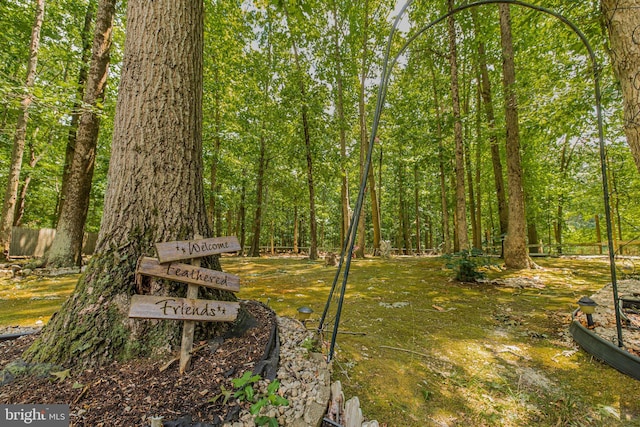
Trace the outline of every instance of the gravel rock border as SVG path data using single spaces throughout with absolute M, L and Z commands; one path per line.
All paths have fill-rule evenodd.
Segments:
M 278 393 L 288 399 L 290 405 L 277 407 L 269 406 L 262 409 L 259 415 L 264 415 L 276 418 L 280 426 L 302 427 L 320 426 L 325 415 L 330 397 L 330 367 L 322 354 L 309 351 L 313 340 L 313 333 L 307 330 L 302 323 L 294 319 L 283 317 L 277 317 L 280 339 L 280 362 L 277 374 L 277 378 L 281 385 Z M 223 427 L 255 427 L 254 416 L 245 410 L 240 413 L 240 421 L 233 423 L 227 423 Z M 261 381 L 259 385 L 260 390 L 266 391 L 268 381 Z

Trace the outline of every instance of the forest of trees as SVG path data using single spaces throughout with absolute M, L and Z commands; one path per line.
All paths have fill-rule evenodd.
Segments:
M 523 7 L 488 5 L 458 14 L 431 29 L 411 44 L 393 71 L 375 146 L 357 246 L 360 252 L 374 253 L 383 239 L 405 253 L 499 247 L 507 229 L 510 192 L 516 187 L 508 160 L 508 122 L 515 112 L 522 191 L 523 228 L 528 245 L 542 244 L 545 252 L 568 250 L 563 245 L 605 240 L 592 73 L 587 52 L 576 35 L 556 19 Z M 319 251 L 340 248 L 355 201 L 374 111 L 384 46 L 398 5 L 390 0 L 343 1 L 204 1 L 202 150 L 205 203 L 212 235 L 238 235 L 247 255 L 258 255 L 266 247 L 284 247 L 316 257 Z M 58 228 L 59 238 L 49 259 L 54 264 L 78 263 L 81 230 L 100 230 L 115 117 L 127 19 L 124 5 L 112 0 L 11 0 L 0 3 L 0 158 L 0 182 L 12 225 Z M 607 35 L 622 34 L 611 16 L 626 2 L 538 0 L 533 3 L 555 10 L 578 24 L 591 42 L 601 63 L 605 127 L 615 240 L 632 243 L 640 234 L 638 170 L 633 160 L 634 109 L 623 110 L 622 94 L 636 72 L 610 62 L 616 47 Z M 415 1 L 391 51 L 395 50 L 416 30 L 455 6 L 453 1 Z M 506 82 L 505 64 L 505 13 L 509 14 L 514 81 Z

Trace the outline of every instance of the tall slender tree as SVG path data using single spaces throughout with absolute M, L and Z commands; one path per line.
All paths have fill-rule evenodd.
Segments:
M 447 18 L 449 41 L 449 57 L 451 77 L 451 83 L 452 105 L 454 121 L 455 161 L 456 201 L 455 212 L 456 236 L 458 244 L 458 250 L 463 251 L 469 249 L 468 229 L 466 211 L 465 173 L 464 166 L 464 146 L 462 130 L 462 123 L 460 106 L 458 76 L 457 55 L 457 48 L 455 22 L 453 15 Z M 448 0 L 448 6 L 450 11 L 454 9 L 454 4 L 453 0 Z
M 511 18 L 509 4 L 499 4 L 502 53 L 503 57 L 503 85 L 505 97 L 506 144 L 507 158 L 508 198 L 508 231 L 504 243 L 504 255 L 505 265 L 510 268 L 519 269 L 529 268 L 533 265 L 527 251 L 524 197 L 522 174 L 518 116 L 518 107 L 515 83 L 515 66 L 511 27 Z
M 91 60 L 79 118 L 73 158 L 65 181 L 63 181 L 62 196 L 63 201 L 55 237 L 48 255 L 48 264 L 55 266 L 65 266 L 80 265 L 82 261 L 82 249 L 85 223 L 89 206 L 100 122 L 101 109 L 98 104 L 103 102 L 107 80 L 112 40 L 112 29 L 115 10 L 115 0 L 100 0 L 97 12 Z
M 27 125 L 30 107 L 33 101 L 33 95 L 31 91 L 35 81 L 41 30 L 43 25 L 45 10 L 45 0 L 34 0 L 35 16 L 32 28 L 26 77 L 23 96 L 20 103 L 20 112 L 17 122 L 6 190 L 0 220 L 0 259 L 8 257 L 15 214 L 22 161 L 25 148 Z
M 68 133 L 68 139 L 65 152 L 65 160 L 62 177 L 63 187 L 68 178 L 75 149 L 78 125 L 87 77 L 89 69 L 89 62 L 91 58 L 93 41 L 92 34 L 92 27 L 95 15 L 97 4 L 96 0 L 93 0 L 88 3 L 81 35 L 82 47 L 76 94 L 74 99 Z M 56 217 L 56 225 L 60 215 L 60 211 L 64 202 L 64 196 L 61 191 L 58 203 Z
M 310 240 L 309 259 L 314 260 L 318 258 L 318 241 L 315 188 L 313 162 L 313 151 L 312 144 L 308 92 L 305 81 L 307 73 L 303 70 L 297 41 L 292 29 L 291 17 L 288 10 L 286 3 L 282 3 L 289 32 L 292 47 L 296 78 L 299 91 L 300 91 L 300 110 L 304 143 L 307 171 L 307 182 L 309 194 L 309 204 Z

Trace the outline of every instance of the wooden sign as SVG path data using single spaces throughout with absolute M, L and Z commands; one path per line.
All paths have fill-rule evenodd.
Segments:
M 135 273 L 143 275 L 187 283 L 187 298 L 164 296 L 132 295 L 129 313 L 129 318 L 147 318 L 184 321 L 180 355 L 180 373 L 182 374 L 189 368 L 193 344 L 195 325 L 196 321 L 210 322 L 215 321 L 231 322 L 236 319 L 240 306 L 238 302 L 203 300 L 197 299 L 199 286 L 235 292 L 239 291 L 239 277 L 218 271 L 200 267 L 200 257 L 241 250 L 238 240 L 234 236 L 204 239 L 196 234 L 192 240 L 156 243 L 157 259 L 149 257 L 140 257 Z M 171 262 L 174 261 L 192 259 L 191 265 Z
M 238 240 L 235 236 L 230 236 L 226 237 L 222 237 L 202 239 L 197 239 L 185 241 L 178 241 L 158 243 L 155 244 L 159 262 L 162 264 L 173 261 L 204 257 L 216 254 L 231 252 L 236 252 L 241 249 Z
M 167 279 L 210 288 L 236 292 L 240 291 L 240 280 L 238 276 L 189 264 L 175 263 L 160 264 L 157 259 L 149 257 L 143 257 L 138 261 L 137 273 L 158 278 Z
M 142 318 L 165 319 L 196 321 L 234 321 L 237 316 L 239 308 L 239 303 L 235 302 L 204 300 L 162 296 L 132 295 L 129 317 L 134 318 Z

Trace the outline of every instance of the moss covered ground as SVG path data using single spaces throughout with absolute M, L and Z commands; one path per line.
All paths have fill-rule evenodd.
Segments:
M 629 426 L 640 425 L 640 389 L 638 382 L 597 361 L 574 345 L 568 332 L 569 316 L 581 296 L 590 295 L 610 281 L 607 259 L 535 259 L 542 269 L 519 272 L 489 270 L 489 278 L 525 278 L 525 287 L 461 283 L 453 281 L 454 272 L 444 267 L 447 261 L 436 257 L 399 257 L 388 260 L 374 259 L 354 260 L 349 277 L 341 328 L 334 363 L 334 379 L 342 381 L 346 396 L 358 396 L 365 416 L 391 426 Z M 280 315 L 296 317 L 298 307 L 309 306 L 315 311 L 307 326 L 314 328 L 323 309 L 336 269 L 317 262 L 293 258 L 245 258 L 223 257 L 223 270 L 241 276 L 240 298 L 266 302 Z M 61 278 L 10 280 L 0 280 L 0 326 L 18 324 L 30 326 L 38 319 L 46 319 L 62 302 L 62 298 L 71 292 L 78 275 Z

